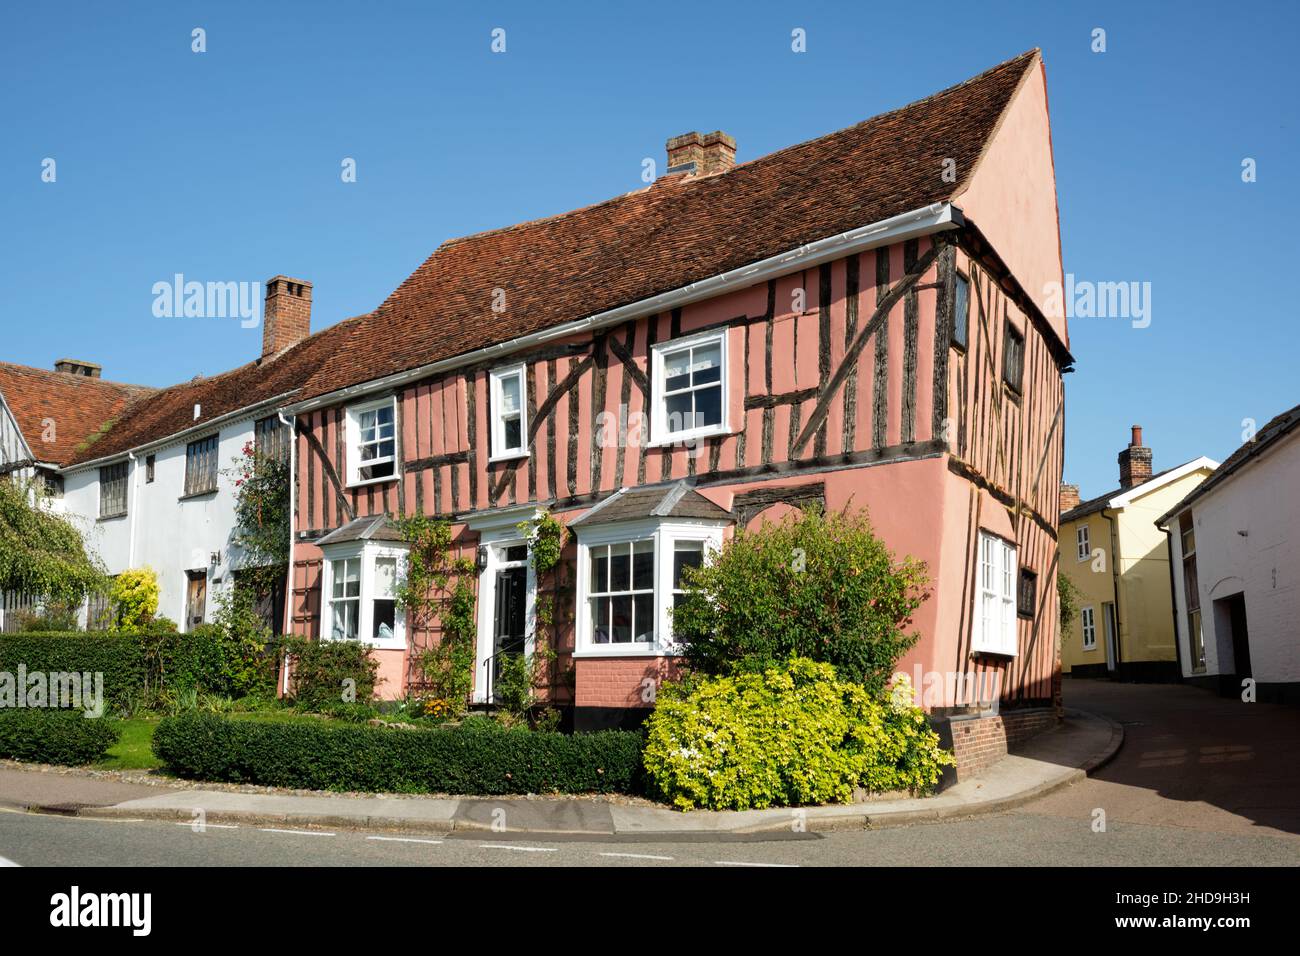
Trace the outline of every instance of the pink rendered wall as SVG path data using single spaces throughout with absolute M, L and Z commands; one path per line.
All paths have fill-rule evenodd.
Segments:
M 1064 280 L 1045 71 L 1040 60 L 1039 68 L 1029 71 L 1003 117 L 1002 122 L 964 190 L 955 199 L 955 203 L 979 227 L 1010 268 L 1031 298 L 1045 309 L 1044 290 L 1048 283 L 1055 283 L 1058 290 Z M 1051 318 L 1060 337 L 1069 344 L 1065 316 Z

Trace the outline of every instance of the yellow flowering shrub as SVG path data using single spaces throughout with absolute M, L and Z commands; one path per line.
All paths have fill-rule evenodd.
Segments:
M 878 791 L 905 789 L 922 794 L 933 787 L 951 756 L 939 748 L 937 737 L 911 699 L 876 699 L 859 683 L 838 680 L 832 665 L 794 656 L 788 662 L 761 671 L 692 679 L 663 687 L 647 724 L 644 766 L 652 792 L 681 809 L 747 809 L 850 801 L 856 786 Z

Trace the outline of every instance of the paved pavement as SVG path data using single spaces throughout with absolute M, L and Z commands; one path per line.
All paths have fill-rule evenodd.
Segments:
M 191 865 L 704 866 L 727 867 L 835 865 L 1300 865 L 1297 810 L 1300 806 L 1300 718 L 1295 709 L 1223 701 L 1187 687 L 1067 681 L 1066 703 L 1110 714 L 1125 724 L 1126 742 L 1116 757 L 1091 776 L 1010 809 L 922 824 L 828 832 L 779 831 L 751 832 L 529 834 L 463 829 L 440 833 L 425 830 L 309 829 L 274 823 L 213 824 L 199 832 L 186 822 L 31 814 L 15 808 L 0 812 L 0 856 L 20 865 Z M 1098 809 L 1105 811 L 1104 829 L 1098 828 Z M 0 773 L 0 793 L 9 784 Z

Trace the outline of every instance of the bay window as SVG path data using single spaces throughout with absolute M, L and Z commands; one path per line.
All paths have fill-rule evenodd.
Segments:
M 326 605 L 324 619 L 324 637 L 333 640 L 355 640 L 381 648 L 400 648 L 405 646 L 404 614 L 397 603 L 397 588 L 401 572 L 402 550 L 387 546 L 367 543 L 335 546 L 326 550 L 324 590 Z
M 972 645 L 974 651 L 1012 656 L 1017 654 L 1017 609 L 1016 605 L 1017 553 L 1015 546 L 1000 538 L 982 531 L 978 538 L 978 558 Z
M 671 654 L 682 650 L 672 637 L 671 612 L 683 599 L 683 569 L 703 565 L 709 553 L 722 547 L 723 523 L 646 519 L 578 529 L 579 556 L 579 620 L 576 656 L 601 656 Z

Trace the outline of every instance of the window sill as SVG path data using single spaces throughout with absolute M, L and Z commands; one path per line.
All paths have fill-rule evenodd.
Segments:
M 527 449 L 521 451 L 509 452 L 498 455 L 490 456 L 487 460 L 488 465 L 531 458 L 531 453 Z
M 214 488 L 209 490 L 190 493 L 180 496 L 177 500 L 181 502 L 215 497 L 218 493 L 218 489 Z
M 101 515 L 96 519 L 97 523 L 123 519 L 127 517 L 127 511 L 110 515 Z
M 977 649 L 970 652 L 972 657 L 984 657 L 995 658 L 1005 660 L 1015 660 L 1018 656 L 1018 652 L 1009 652 L 994 650 L 985 650 Z
M 688 432 L 675 433 L 648 441 L 645 448 L 656 448 L 682 446 L 689 442 L 697 441 L 701 439 L 731 436 L 739 433 L 727 427 L 714 427 Z
M 609 644 L 593 645 L 575 650 L 571 656 L 576 659 L 614 658 L 677 657 L 684 653 L 684 648 L 677 645 L 666 645 L 638 643 L 636 644 Z
M 361 481 L 352 481 L 347 484 L 346 488 L 353 488 L 366 487 L 383 483 L 398 482 L 398 474 Z
M 372 650 L 406 650 L 406 642 L 404 637 L 391 639 L 386 641 L 374 639 L 357 638 L 353 639 L 345 638 L 337 638 L 330 636 L 322 636 L 323 642 L 360 644 L 368 647 Z

